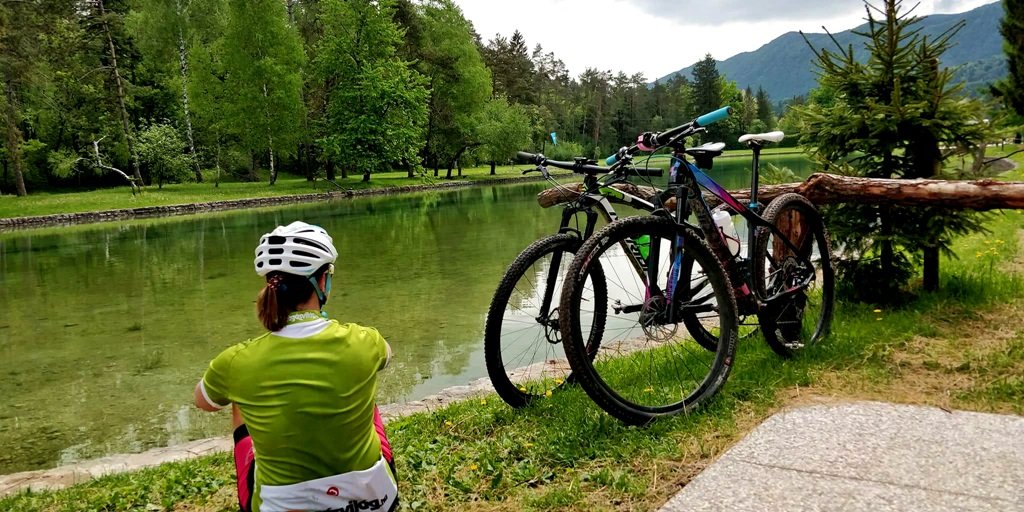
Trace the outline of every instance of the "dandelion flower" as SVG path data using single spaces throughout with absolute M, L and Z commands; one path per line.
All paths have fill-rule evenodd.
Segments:
M 519 391 L 524 393 L 528 391 L 527 390 L 525 386 L 521 386 L 517 389 L 519 389 Z
M 545 397 L 551 397 L 553 393 L 552 392 L 551 390 L 547 390 L 545 393 Z
M 561 385 L 564 381 L 564 380 L 560 378 L 556 378 L 554 381 L 555 385 Z
M 881 313 L 882 311 L 881 309 L 877 309 L 877 308 L 872 311 L 875 313 Z
M 444 425 L 447 427 L 452 427 L 453 425 L 453 423 L 451 421 L 447 420 L 444 423 Z
M 480 402 L 481 405 L 486 405 L 487 403 L 486 399 L 481 399 Z
M 471 463 L 468 469 L 471 471 L 475 471 L 478 469 L 478 465 L 474 463 L 472 465 Z
M 527 442 L 525 444 L 524 442 L 524 447 L 527 448 L 531 448 L 535 445 L 533 443 Z

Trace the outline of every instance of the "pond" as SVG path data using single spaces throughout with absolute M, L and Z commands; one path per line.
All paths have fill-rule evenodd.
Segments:
M 483 322 L 490 298 L 506 266 L 526 245 L 557 227 L 560 210 L 538 208 L 534 195 L 548 185 L 538 183 L 319 203 L 182 217 L 0 233 L 0 439 L 0 474 L 49 467 L 115 453 L 133 452 L 227 433 L 228 415 L 200 413 L 191 404 L 192 389 L 211 358 L 227 346 L 262 333 L 253 306 L 262 281 L 252 270 L 253 249 L 261 234 L 298 219 L 322 225 L 335 237 L 340 253 L 332 298 L 326 308 L 331 317 L 377 327 L 396 350 L 392 367 L 381 376 L 380 403 L 408 401 L 485 376 L 482 349 Z M 723 158 L 730 166 L 717 164 L 712 174 L 730 188 L 747 186 L 749 161 Z

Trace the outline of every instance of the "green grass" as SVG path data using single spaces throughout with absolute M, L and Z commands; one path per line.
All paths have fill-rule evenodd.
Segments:
M 653 510 L 763 419 L 784 405 L 840 399 L 875 399 L 961 409 L 1024 414 L 1020 397 L 1024 384 L 1024 273 L 1020 236 L 1024 213 L 1010 212 L 993 217 L 988 224 L 994 234 L 966 237 L 955 244 L 961 259 L 943 261 L 943 290 L 920 297 L 898 309 L 880 309 L 868 304 L 838 304 L 832 336 L 796 359 L 782 360 L 771 352 L 757 335 L 741 341 L 732 375 L 719 396 L 699 412 L 659 421 L 647 428 L 628 428 L 598 409 L 579 388 L 567 387 L 523 410 L 511 410 L 494 395 L 458 403 L 429 414 L 418 414 L 391 422 L 388 427 L 396 451 L 402 498 L 409 510 Z M 25 494 L 0 499 L 0 510 L 39 511 L 88 510 L 234 510 L 233 478 L 227 453 L 136 472 L 106 477 L 60 491 Z
M 31 192 L 26 198 L 9 195 L 0 196 L 0 218 L 96 211 L 153 206 L 159 206 L 252 198 L 305 194 L 338 190 L 377 188 L 414 185 L 426 185 L 451 182 L 445 179 L 446 170 L 442 170 L 436 179 L 431 172 L 409 179 L 405 171 L 373 174 L 369 183 L 361 182 L 361 176 L 351 176 L 345 179 L 338 178 L 335 185 L 321 179 L 314 182 L 307 181 L 304 177 L 282 174 L 274 186 L 270 186 L 265 178 L 258 182 L 223 182 L 216 188 L 212 182 L 167 184 L 160 188 L 148 185 L 140 195 L 133 196 L 129 188 L 125 186 L 87 191 L 59 192 Z M 476 167 L 463 169 L 463 178 L 456 177 L 457 171 L 453 171 L 453 181 L 475 181 L 499 178 L 513 178 L 522 176 L 521 171 L 529 166 L 498 166 L 495 176 L 491 176 L 489 166 Z

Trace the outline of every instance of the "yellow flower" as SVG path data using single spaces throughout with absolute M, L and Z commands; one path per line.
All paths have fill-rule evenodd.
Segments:
M 653 392 L 653 388 L 650 386 L 649 386 L 644 389 L 644 392 L 651 393 L 649 392 Z
M 872 311 L 875 313 L 881 313 L 882 311 L 881 309 L 877 309 L 877 308 Z
M 521 386 L 518 388 L 520 392 L 526 393 L 527 391 L 527 390 L 525 386 Z
M 480 402 L 481 405 L 486 405 L 487 403 L 486 399 L 481 399 Z
M 527 448 L 531 448 L 535 445 L 533 443 L 527 442 L 525 444 L 524 442 L 524 447 Z
M 552 392 L 551 390 L 547 390 L 545 393 L 545 397 L 551 397 L 553 393 Z
M 474 463 L 469 466 L 469 470 L 472 471 L 476 471 L 478 468 L 477 464 Z
M 444 425 L 447 427 L 452 427 L 453 425 L 453 423 L 451 421 L 447 420 L 444 423 Z
M 561 385 L 564 381 L 564 380 L 560 378 L 556 378 L 554 381 L 554 384 L 557 385 Z

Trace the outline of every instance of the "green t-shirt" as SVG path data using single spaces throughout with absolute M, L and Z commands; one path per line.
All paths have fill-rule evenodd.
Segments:
M 290 314 L 287 327 L 229 347 L 212 361 L 202 380 L 203 391 L 209 400 L 220 405 L 237 404 L 253 441 L 256 463 L 253 509 L 258 510 L 260 485 L 287 485 L 347 472 L 366 470 L 381 459 L 381 446 L 373 424 L 377 372 L 387 364 L 387 348 L 383 337 L 374 329 L 323 319 L 317 311 L 303 311 Z

